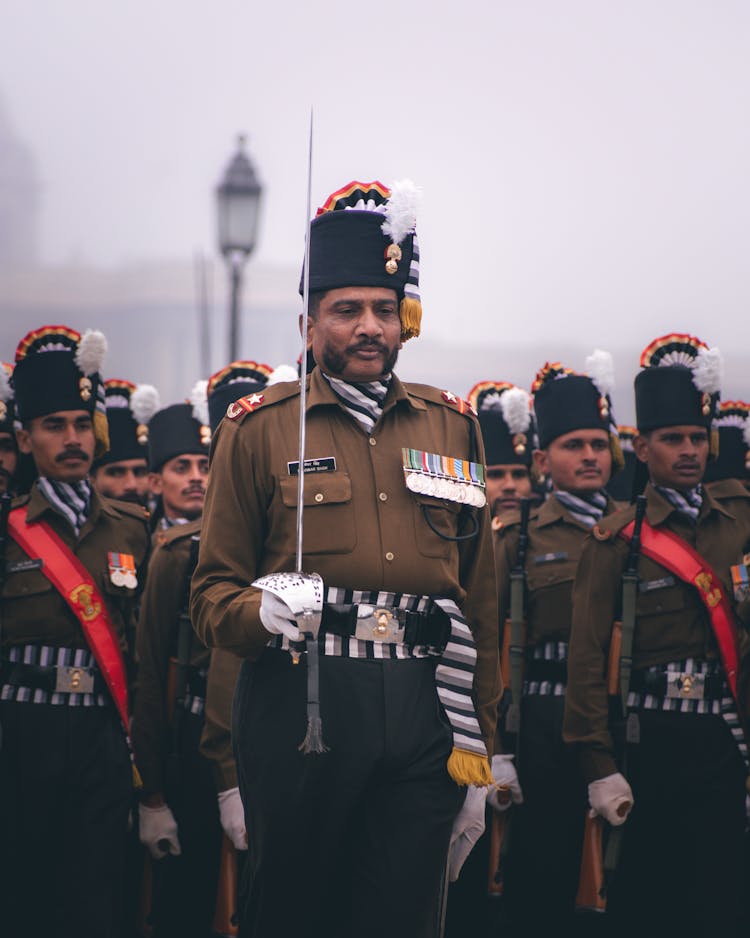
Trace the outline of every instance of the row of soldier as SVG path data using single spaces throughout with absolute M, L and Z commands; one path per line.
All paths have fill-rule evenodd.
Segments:
M 334 194 L 311 229 L 311 405 L 328 422 L 313 429 L 303 468 L 294 459 L 297 435 L 285 425 L 300 394 L 295 372 L 247 361 L 233 363 L 193 390 L 189 402 L 162 408 L 154 388 L 104 380 L 102 334 L 47 326 L 26 335 L 0 389 L 0 483 L 16 496 L 3 541 L 0 794 L 3 918 L 11 934 L 116 936 L 126 927 L 157 935 L 204 935 L 236 924 L 215 922 L 218 886 L 237 877 L 237 852 L 250 848 L 240 920 L 247 935 L 341 933 L 427 935 L 446 925 L 434 914 L 447 853 L 450 887 L 447 932 L 468 935 L 488 913 L 481 899 L 489 880 L 504 892 L 504 935 L 573 931 L 587 809 L 626 833 L 614 872 L 607 870 L 608 930 L 664 929 L 680 907 L 699 930 L 739 930 L 747 748 L 742 734 L 750 548 L 750 497 L 747 492 L 748 406 L 721 402 L 719 353 L 689 335 L 667 335 L 645 348 L 636 385 L 637 431 L 617 427 L 612 409 L 612 361 L 595 352 L 584 375 L 546 364 L 529 394 L 502 382 L 481 382 L 467 396 L 397 382 L 392 373 L 400 343 L 418 332 L 414 231 L 380 230 L 390 190 L 355 183 Z M 291 609 L 251 586 L 258 574 L 292 569 L 289 530 L 298 472 L 305 474 L 306 567 L 325 574 L 320 686 L 327 751 L 304 756 L 257 701 L 247 702 L 263 685 L 290 726 L 305 715 L 291 701 L 312 696 L 286 666 L 312 651 Z M 374 791 L 340 755 L 354 737 L 391 731 L 357 700 L 364 674 L 357 660 L 381 667 L 394 700 L 409 708 L 416 740 L 397 779 L 373 761 Z M 624 620 L 621 581 L 635 559 L 627 540 L 639 542 L 629 652 L 612 663 L 612 623 Z M 441 669 L 464 615 L 477 662 L 468 669 L 471 695 Z M 360 826 L 376 847 L 377 874 L 350 862 Z M 352 828 L 348 815 L 366 793 L 387 815 Z M 310 828 L 309 804 L 319 807 L 328 850 L 291 831 Z M 129 816 L 155 863 L 128 858 Z M 678 537 L 661 556 L 640 534 L 643 526 Z M 364 628 L 369 601 L 403 629 Z M 203 545 L 201 535 L 211 434 L 220 427 L 214 455 Z M 447 765 L 420 750 L 430 732 L 446 744 Z M 230 729 L 232 697 L 242 658 L 246 659 L 235 709 L 235 763 Z M 619 505 L 645 489 L 645 514 Z M 489 819 L 495 837 L 470 853 Z M 442 716 L 436 729 L 429 722 L 436 690 Z M 344 874 L 364 880 L 345 898 Z M 687 829 L 684 817 L 699 804 L 701 821 Z M 615 693 L 607 693 L 608 661 L 615 670 Z M 371 753 L 354 748 L 355 770 Z M 625 684 L 623 712 L 610 712 Z

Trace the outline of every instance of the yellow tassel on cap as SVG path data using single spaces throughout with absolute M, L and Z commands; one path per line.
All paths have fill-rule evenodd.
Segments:
M 109 428 L 106 415 L 100 411 L 95 410 L 93 414 L 93 422 L 95 439 L 96 443 L 95 450 L 95 459 L 100 459 L 110 450 Z
M 405 295 L 400 304 L 401 340 L 405 341 L 413 337 L 419 336 L 421 327 L 422 307 L 419 301 Z
M 710 428 L 710 442 L 709 455 L 713 460 L 717 460 L 719 456 L 719 442 L 720 438 L 718 429 L 715 427 Z
M 487 757 L 465 750 L 453 748 L 447 763 L 447 770 L 452 779 L 460 786 L 472 785 L 483 787 L 493 784 L 493 778 Z
M 609 433 L 610 450 L 612 459 L 612 463 L 611 476 L 624 469 L 625 463 L 622 447 L 618 436 L 613 433 Z

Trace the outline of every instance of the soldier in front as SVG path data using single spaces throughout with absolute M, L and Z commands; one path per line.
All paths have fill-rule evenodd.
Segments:
M 450 392 L 401 382 L 393 372 L 401 343 L 419 332 L 418 260 L 413 186 L 352 183 L 331 196 L 310 226 L 310 319 L 307 342 L 318 364 L 309 379 L 305 460 L 298 465 L 300 382 L 285 382 L 231 404 L 215 438 L 192 607 L 196 628 L 203 639 L 245 657 L 235 697 L 233 733 L 249 843 L 250 889 L 244 935 L 425 936 L 434 934 L 437 898 L 454 822 L 469 783 L 487 784 L 499 692 L 496 601 L 489 517 L 482 486 L 483 451 L 478 423 L 466 404 Z M 298 472 L 305 473 L 303 569 L 323 576 L 325 603 L 314 657 L 286 603 L 251 584 L 261 574 L 295 570 Z M 308 660 L 319 662 L 320 726 L 305 717 L 314 700 L 308 692 Z

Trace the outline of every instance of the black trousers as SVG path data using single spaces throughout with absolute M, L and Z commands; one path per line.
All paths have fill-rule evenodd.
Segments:
M 78 708 L 7 702 L 0 703 L 0 722 L 3 734 L 0 756 L 0 934 L 28 938 L 113 938 L 120 935 L 127 817 L 131 804 L 132 780 L 130 761 L 124 736 L 113 708 Z
M 182 853 L 177 857 L 169 856 L 153 862 L 154 878 L 154 912 L 155 938 L 209 938 L 215 908 L 222 832 L 220 824 L 216 788 L 210 762 L 199 753 L 199 743 L 204 721 L 203 716 L 186 713 L 183 719 L 177 770 L 167 784 L 167 801 L 175 816 Z
M 742 859 L 745 821 L 745 769 L 727 725 L 720 716 L 646 711 L 640 712 L 640 743 L 628 747 L 627 775 L 634 793 L 634 808 L 624 828 L 622 851 L 617 876 L 610 890 L 607 916 L 616 935 L 661 936 L 683 929 L 695 935 L 718 935 L 728 938 L 747 934 L 747 925 L 741 926 L 742 904 L 750 886 Z
M 518 770 L 525 803 L 510 808 L 509 845 L 505 878 L 505 901 L 513 935 L 534 937 L 552 934 L 575 934 L 580 926 L 574 923 L 575 899 L 579 876 L 587 796 L 574 753 L 562 741 L 564 697 L 529 695 L 522 699 L 521 739 Z
M 236 689 L 233 717 L 233 735 L 249 839 L 247 902 L 240 933 L 255 938 L 381 937 L 430 938 L 436 934 L 437 901 L 453 821 L 465 794 L 449 777 L 446 767 L 453 736 L 436 694 L 432 660 L 371 660 L 322 657 L 320 661 L 321 707 L 324 740 L 331 750 L 319 755 L 304 755 L 297 749 L 306 732 L 306 667 L 304 659 L 296 667 L 286 653 L 267 649 L 256 663 L 245 662 Z

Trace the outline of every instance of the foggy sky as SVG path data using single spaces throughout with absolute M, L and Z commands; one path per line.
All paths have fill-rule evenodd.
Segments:
M 743 2 L 672 0 L 553 0 L 448 4 L 418 0 L 398 5 L 340 2 L 254 4 L 229 0 L 131 0 L 125 5 L 108 0 L 5 0 L 0 25 L 0 91 L 15 132 L 34 153 L 41 184 L 41 256 L 46 263 L 116 266 L 141 260 L 190 258 L 196 248 L 214 250 L 214 187 L 242 130 L 266 188 L 259 248 L 252 264 L 298 266 L 302 254 L 309 108 L 315 106 L 314 208 L 348 180 L 413 178 L 425 191 L 419 225 L 425 330 L 432 339 L 472 345 L 488 342 L 539 345 L 541 359 L 555 356 L 555 343 L 586 348 L 637 345 L 673 328 L 692 332 L 728 351 L 747 343 L 750 132 L 750 6 Z

